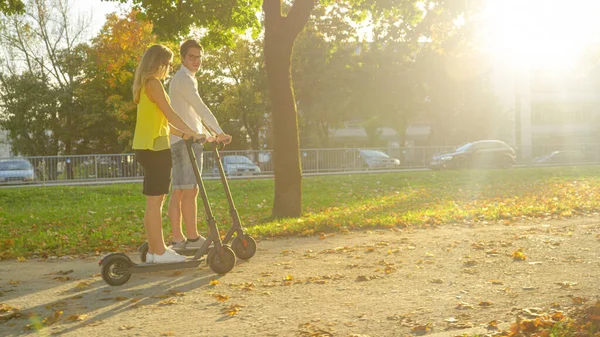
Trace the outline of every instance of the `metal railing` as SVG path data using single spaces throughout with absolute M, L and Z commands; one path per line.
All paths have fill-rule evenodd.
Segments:
M 143 171 L 133 153 L 122 154 L 73 155 L 67 156 L 40 156 L 18 157 L 31 163 L 34 173 L 34 180 L 26 183 L 46 184 L 84 182 L 137 181 L 143 179 Z M 303 175 L 385 170 L 428 169 L 434 155 L 452 152 L 454 147 L 440 146 L 442 147 L 413 147 L 401 148 L 383 147 L 365 149 L 382 152 L 399 161 L 373 161 L 366 158 L 362 149 L 345 148 L 300 149 L 300 156 Z M 517 149 L 517 165 L 523 166 L 544 165 L 587 164 L 600 163 L 600 144 L 572 144 L 568 145 L 549 145 L 532 147 L 526 152 L 531 153 L 531 158 L 519 158 Z M 268 177 L 273 175 L 273 150 L 228 150 L 221 151 L 226 173 L 232 177 L 242 176 Z M 219 176 L 213 151 L 205 151 L 203 155 L 203 177 L 210 179 Z M 548 162 L 534 160 L 535 157 L 546 156 L 555 151 L 562 151 L 581 154 L 581 158 L 565 156 Z M 3 179 L 1 164 L 0 166 L 0 186 L 24 182 L 17 179 Z M 228 161 L 228 156 L 241 156 L 249 159 L 240 164 L 240 158 Z M 17 158 L 0 158 L 0 164 L 4 160 Z

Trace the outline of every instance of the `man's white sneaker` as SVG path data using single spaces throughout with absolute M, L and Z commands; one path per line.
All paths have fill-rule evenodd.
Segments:
M 148 253 L 146 253 L 146 261 L 144 262 L 148 263 L 152 263 L 156 262 L 154 260 L 154 254 Z
M 163 255 L 154 254 L 154 263 L 171 263 L 182 262 L 186 261 L 186 257 L 178 254 L 172 250 L 166 249 Z

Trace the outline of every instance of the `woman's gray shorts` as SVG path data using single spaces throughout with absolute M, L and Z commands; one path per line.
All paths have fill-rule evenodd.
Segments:
M 193 189 L 197 187 L 197 182 L 189 156 L 186 148 L 185 141 L 181 140 L 171 145 L 172 161 L 172 189 Z M 200 174 L 202 173 L 203 153 L 203 146 L 197 143 L 193 143 L 192 148 L 195 154 Z

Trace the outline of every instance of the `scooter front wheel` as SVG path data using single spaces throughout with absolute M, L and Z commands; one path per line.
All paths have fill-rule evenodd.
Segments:
M 256 254 L 257 245 L 255 239 L 248 234 L 244 234 L 241 238 L 238 236 L 235 237 L 232 243 L 232 248 L 238 258 L 245 260 L 252 258 Z
M 214 247 L 210 252 L 207 257 L 209 266 L 215 273 L 220 274 L 225 274 L 232 270 L 235 265 L 236 261 L 236 256 L 232 249 L 228 245 L 223 245 L 221 250 L 219 253 Z
M 112 286 L 119 286 L 124 284 L 130 279 L 131 275 L 127 270 L 132 264 L 131 260 L 127 257 L 123 255 L 114 255 L 106 258 L 106 260 L 102 262 L 102 267 L 101 272 L 103 280 L 108 284 Z

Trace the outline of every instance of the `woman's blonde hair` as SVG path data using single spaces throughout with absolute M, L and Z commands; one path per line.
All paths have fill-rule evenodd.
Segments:
M 134 101 L 139 104 L 140 98 L 141 90 L 148 78 L 164 79 L 167 75 L 169 64 L 172 61 L 173 55 L 172 51 L 167 47 L 163 45 L 153 45 L 145 52 L 135 72 L 133 90 Z

